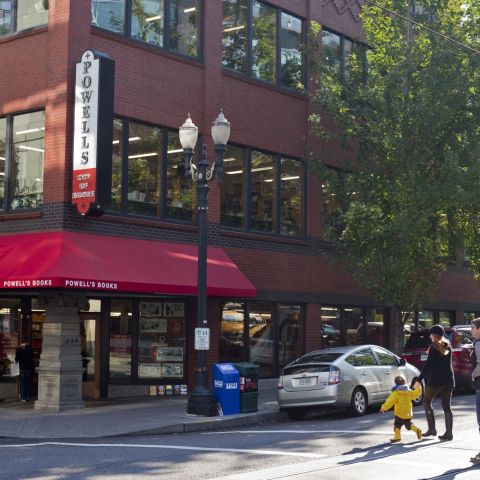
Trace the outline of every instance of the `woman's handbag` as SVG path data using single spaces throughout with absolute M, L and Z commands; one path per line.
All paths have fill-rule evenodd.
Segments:
M 19 376 L 20 372 L 19 365 L 18 361 L 10 364 L 10 377 Z

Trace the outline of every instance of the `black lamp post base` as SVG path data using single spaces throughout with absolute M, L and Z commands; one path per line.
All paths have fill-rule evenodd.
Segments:
M 187 413 L 192 414 L 211 417 L 213 416 L 217 416 L 217 401 L 215 397 L 212 393 L 193 393 L 189 395 L 187 405 Z

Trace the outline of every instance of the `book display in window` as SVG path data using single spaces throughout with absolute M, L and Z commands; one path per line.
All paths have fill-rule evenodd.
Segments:
M 148 379 L 175 378 L 182 378 L 184 370 L 183 364 L 186 341 L 184 334 L 184 323 L 185 307 L 183 302 L 140 302 L 138 361 L 138 377 Z

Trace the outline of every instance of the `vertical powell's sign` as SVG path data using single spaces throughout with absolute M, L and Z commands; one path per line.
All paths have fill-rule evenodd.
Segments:
M 81 62 L 76 65 L 76 74 L 74 124 L 73 171 L 72 201 L 80 214 L 101 215 L 111 199 L 111 178 L 112 146 L 114 79 L 114 61 L 104 54 L 88 50 L 82 54 Z

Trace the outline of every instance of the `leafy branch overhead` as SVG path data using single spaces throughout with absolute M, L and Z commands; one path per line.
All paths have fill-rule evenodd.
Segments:
M 474 0 L 416 0 L 414 13 L 408 1 L 377 0 L 379 5 L 413 19 L 431 30 L 416 26 L 375 6 L 364 5 L 362 15 L 365 48 L 356 48 L 340 63 L 325 60 L 325 46 L 317 71 L 318 89 L 314 94 L 319 111 L 309 119 L 313 127 L 328 145 L 312 158 L 321 168 L 325 186 L 325 205 L 335 203 L 336 220 L 334 228 L 341 254 L 357 281 L 378 299 L 406 310 L 419 306 L 433 297 L 440 273 L 463 252 L 467 252 L 475 277 L 480 278 L 480 215 L 480 115 L 480 55 L 431 31 L 435 31 L 475 49 L 480 47 L 479 27 L 480 3 Z M 332 142 L 343 147 L 341 176 L 328 167 L 340 163 L 336 151 L 328 146 Z M 326 113 L 339 127 L 333 132 L 323 126 Z M 317 25 L 312 25 L 312 34 L 318 41 L 325 36 Z

